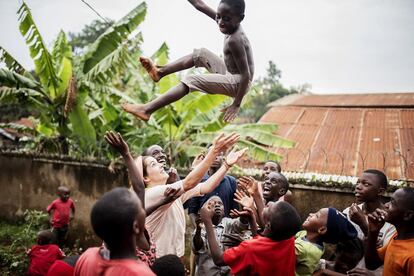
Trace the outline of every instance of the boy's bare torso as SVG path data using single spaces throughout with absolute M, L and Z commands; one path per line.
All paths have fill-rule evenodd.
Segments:
M 224 61 L 228 72 L 232 74 L 240 74 L 241 72 L 237 67 L 235 59 L 233 55 L 231 47 L 229 45 L 229 41 L 234 40 L 238 45 L 243 47 L 246 54 L 247 61 L 250 73 L 250 80 L 251 82 L 254 74 L 254 65 L 252 51 L 250 43 L 248 39 L 241 26 L 233 33 L 229 35 L 225 35 L 223 51 L 224 55 Z

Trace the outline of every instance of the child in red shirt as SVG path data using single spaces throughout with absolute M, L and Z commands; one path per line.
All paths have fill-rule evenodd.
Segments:
M 211 218 L 215 215 L 213 206 L 205 205 L 201 210 L 201 217 L 204 222 L 210 248 L 211 255 L 215 264 L 219 266 L 227 265 L 231 268 L 231 272 L 236 275 L 266 275 L 295 276 L 295 255 L 294 236 L 300 229 L 300 218 L 296 210 L 288 202 L 274 202 L 270 201 L 267 205 L 263 212 L 263 216 L 265 224 L 265 228 L 263 232 L 263 236 L 257 236 L 253 239 L 242 242 L 239 246 L 228 249 L 223 253 L 219 246 L 215 236 Z
M 52 232 L 55 236 L 56 241 L 59 246 L 62 247 L 66 238 L 68 230 L 69 222 L 73 219 L 75 211 L 75 206 L 73 202 L 70 198 L 70 190 L 64 186 L 60 186 L 57 193 L 59 198 L 55 200 L 47 207 L 47 211 L 50 217 L 50 222 L 52 226 Z
M 53 234 L 48 230 L 43 230 L 38 233 L 37 238 L 37 245 L 32 246 L 27 253 L 30 259 L 30 263 L 29 268 L 27 274 L 35 276 L 40 275 L 46 275 L 50 267 L 56 260 L 61 259 L 65 256 L 64 254 L 57 245 L 50 243 L 53 239 Z

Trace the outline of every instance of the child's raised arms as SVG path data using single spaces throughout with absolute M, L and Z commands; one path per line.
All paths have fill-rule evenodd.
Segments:
M 207 5 L 207 4 L 200 0 L 188 0 L 196 9 L 205 14 L 214 20 L 216 20 L 216 11 Z

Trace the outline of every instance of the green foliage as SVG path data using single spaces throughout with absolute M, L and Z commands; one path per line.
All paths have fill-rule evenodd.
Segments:
M 137 27 L 144 20 L 146 12 L 146 3 L 140 4 L 120 20 L 103 31 L 101 23 L 93 22 L 79 34 L 70 34 L 70 43 L 62 30 L 53 44 L 52 55 L 47 50 L 24 1 L 19 11 L 22 32 L 25 36 L 30 50 L 39 54 L 33 57 L 37 68 L 35 73 L 39 75 L 40 83 L 36 82 L 34 77 L 24 76 L 10 68 L 0 70 L 0 82 L 5 84 L 0 90 L 0 103 L 7 101 L 21 104 L 32 110 L 36 110 L 36 137 L 26 142 L 27 148 L 54 153 L 69 153 L 75 156 L 84 157 L 113 158 L 113 152 L 103 139 L 106 130 L 113 130 L 122 134 L 134 152 L 141 153 L 148 145 L 159 144 L 166 148 L 175 166 L 188 167 L 189 158 L 198 154 L 221 131 L 228 133 L 235 131 L 241 134 L 240 147 L 248 146 L 251 158 L 262 161 L 270 158 L 279 160 L 280 156 L 272 152 L 272 147 L 293 147 L 293 142 L 274 135 L 278 126 L 267 124 L 246 124 L 228 125 L 222 121 L 222 114 L 219 110 L 230 103 L 228 97 L 221 95 L 211 95 L 195 92 L 172 104 L 155 112 L 148 123 L 137 120 L 132 116 L 122 111 L 121 104 L 125 102 L 136 103 L 145 103 L 157 97 L 180 82 L 178 76 L 174 74 L 166 76 L 158 83 L 154 83 L 138 62 L 141 51 L 142 33 L 134 34 Z M 162 65 L 168 63 L 168 47 L 164 42 L 152 56 L 157 64 Z M 243 111 L 260 96 L 264 99 L 262 84 L 252 91 L 246 106 L 241 107 Z M 275 66 L 270 66 L 268 78 L 264 80 L 267 84 L 279 80 L 280 73 Z M 83 49 L 75 55 L 70 47 L 78 38 L 84 41 L 82 45 Z M 57 86 L 45 85 L 43 78 L 56 79 Z M 84 42 L 101 32 L 89 44 Z M 259 108 L 253 105 L 253 109 L 264 110 L 262 102 Z
M 267 75 L 263 78 L 259 79 L 253 86 L 250 92 L 246 96 L 246 108 L 241 111 L 241 116 L 247 118 L 248 121 L 254 122 L 260 119 L 260 118 L 267 110 L 265 107 L 270 103 L 289 94 L 296 93 L 296 91 L 292 89 L 285 88 L 280 82 L 281 72 L 273 61 L 269 61 L 269 66 L 267 69 Z
M 35 64 L 35 72 L 39 77 L 42 85 L 44 89 L 48 91 L 50 96 L 52 99 L 56 97 L 56 92 L 58 88 L 59 84 L 59 80 L 54 69 L 53 61 L 49 52 L 44 42 L 36 25 L 33 20 L 30 10 L 24 1 L 18 11 L 19 21 L 19 28 L 21 33 L 25 39 L 27 44 L 29 48 L 30 54 Z
M 10 70 L 21 74 L 26 71 L 23 66 L 8 53 L 5 49 L 0 46 L 0 62 L 4 62 L 7 68 Z
M 36 238 L 38 231 L 48 228 L 48 215 L 44 212 L 33 210 L 26 210 L 24 214 L 24 220 L 17 225 L 11 225 L 4 222 L 1 223 L 0 232 L 0 265 L 2 268 L 1 275 L 24 275 L 27 270 L 29 262 L 26 252 L 30 247 L 36 243 Z

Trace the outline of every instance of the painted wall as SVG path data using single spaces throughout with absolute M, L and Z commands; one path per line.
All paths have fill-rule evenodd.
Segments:
M 66 185 L 71 191 L 71 198 L 74 200 L 76 208 L 75 220 L 70 224 L 69 240 L 73 241 L 78 237 L 83 246 L 94 244 L 97 242 L 89 223 L 89 216 L 91 208 L 95 201 L 105 192 L 119 186 L 127 185 L 128 179 L 124 170 L 119 170 L 115 173 L 111 173 L 105 165 L 99 164 L 83 163 L 72 161 L 63 161 L 44 158 L 35 158 L 28 156 L 21 156 L 0 154 L 0 218 L 10 220 L 14 220 L 21 216 L 26 209 L 46 210 L 46 208 L 53 200 L 57 198 L 56 193 L 57 187 L 61 185 Z

